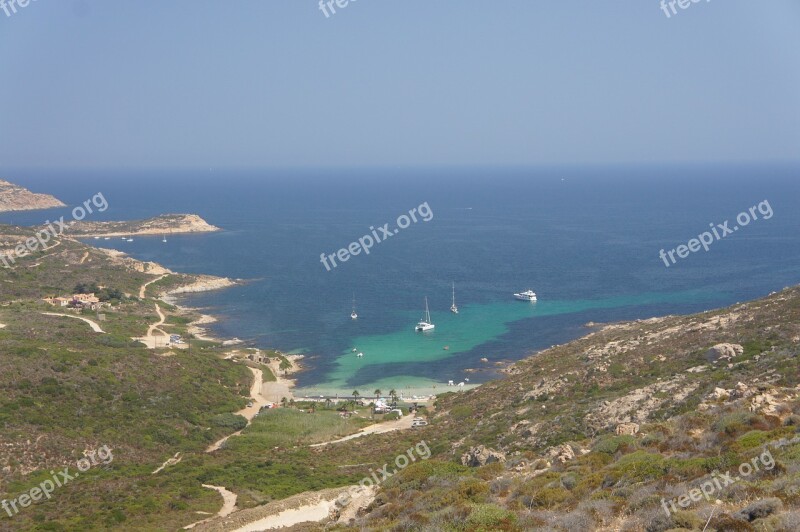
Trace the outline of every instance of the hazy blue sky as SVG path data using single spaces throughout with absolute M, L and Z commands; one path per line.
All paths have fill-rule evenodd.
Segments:
M 0 166 L 260 166 L 502 164 L 800 160 L 800 3 L 796 0 L 721 0 L 696 3 L 668 19 L 655 0 L 359 0 L 327 19 L 315 0 L 161 1 L 99 0 L 37 0 L 8 17 L 0 10 Z

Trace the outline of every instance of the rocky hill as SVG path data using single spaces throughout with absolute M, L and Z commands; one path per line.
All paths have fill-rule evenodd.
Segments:
M 7 181 L 0 179 L 0 212 L 46 209 L 66 206 L 61 201 L 51 195 L 45 194 L 34 193 L 24 188 Z
M 674 316 L 605 326 L 578 340 L 544 351 L 511 367 L 508 377 L 470 391 L 440 396 L 428 427 L 418 434 L 441 452 L 432 461 L 412 466 L 388 481 L 365 516 L 356 521 L 352 530 L 648 530 L 777 530 L 800 530 L 800 288 L 791 288 L 754 302 L 690 316 Z
M 167 214 L 144 220 L 131 221 L 95 222 L 84 221 L 73 223 L 64 233 L 72 237 L 92 236 L 107 237 L 120 236 L 149 235 L 164 235 L 184 233 L 198 233 L 219 231 L 219 228 L 208 223 L 198 215 L 192 214 Z

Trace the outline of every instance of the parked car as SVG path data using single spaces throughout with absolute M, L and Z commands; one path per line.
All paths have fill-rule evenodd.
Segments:
M 412 423 L 412 427 L 419 427 L 426 426 L 428 425 L 427 421 L 421 420 L 414 420 Z

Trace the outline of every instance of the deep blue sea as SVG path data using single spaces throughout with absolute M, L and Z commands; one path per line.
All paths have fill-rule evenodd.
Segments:
M 708 166 L 497 169 L 402 169 L 227 171 L 218 169 L 127 171 L 6 171 L 5 178 L 41 192 L 51 193 L 73 206 L 102 191 L 111 208 L 90 219 L 138 219 L 164 213 L 195 213 L 225 230 L 214 234 L 170 235 L 166 244 L 159 237 L 89 242 L 116 247 L 139 259 L 156 261 L 174 270 L 248 279 L 241 287 L 185 298 L 185 304 L 204 308 L 221 318 L 213 332 L 246 340 L 249 345 L 307 354 L 307 370 L 300 375 L 298 385 L 312 391 L 420 386 L 468 378 L 474 383 L 493 377 L 494 361 L 516 359 L 587 333 L 584 324 L 702 311 L 752 299 L 800 282 L 800 168 L 775 166 Z M 758 219 L 668 267 L 659 256 L 727 220 L 732 229 L 739 213 L 762 204 Z M 393 236 L 328 271 L 320 261 L 320 253 L 331 254 L 388 223 Z M 71 212 L 67 209 L 0 215 L 0 221 L 34 225 Z M 394 233 L 398 217 L 426 203 L 432 215 Z M 423 335 L 412 331 L 422 312 L 428 296 L 435 332 Z M 530 288 L 540 295 L 537 304 L 514 301 L 512 293 Z M 459 315 L 450 314 L 451 283 L 455 283 Z M 354 294 L 359 320 L 349 319 Z M 354 348 L 365 354 L 359 359 L 351 352 Z

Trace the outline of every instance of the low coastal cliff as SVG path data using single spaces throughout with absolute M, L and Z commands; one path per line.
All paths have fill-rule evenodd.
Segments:
M 24 188 L 4 180 L 0 179 L 0 212 L 24 211 L 29 210 L 47 209 L 57 207 L 64 207 L 65 204 L 53 196 L 46 194 L 34 193 Z

